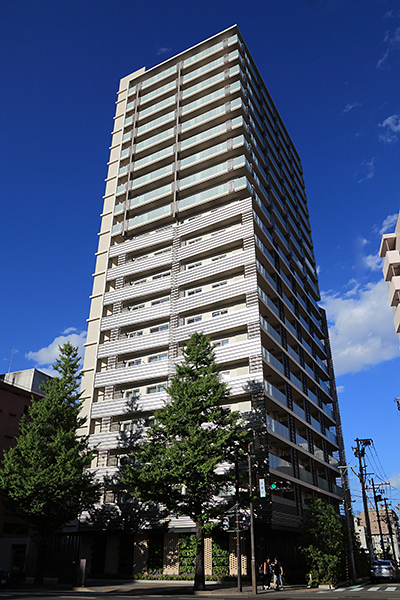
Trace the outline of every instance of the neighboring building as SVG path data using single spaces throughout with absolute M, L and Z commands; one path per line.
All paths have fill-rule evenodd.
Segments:
M 400 336 L 400 213 L 399 215 L 394 234 L 383 234 L 380 249 L 379 255 L 385 258 L 383 268 L 383 272 L 384 278 L 387 283 L 389 300 L 394 316 L 394 324 L 396 333 Z
M 42 384 L 46 383 L 50 376 L 34 368 L 31 369 L 23 370 L 0 375 L 0 379 L 10 384 L 38 394 L 43 396 L 44 394 L 40 387 Z
M 389 552 L 393 554 L 392 549 L 392 545 L 386 510 L 369 510 L 368 512 L 370 521 L 373 547 L 375 556 L 383 558 L 383 550 L 387 551 L 389 548 Z M 392 535 L 395 558 L 398 564 L 400 564 L 400 559 L 399 538 L 400 534 L 398 517 L 394 510 L 390 509 L 388 512 L 389 519 L 392 531 Z M 359 526 L 360 530 L 355 532 L 361 533 L 360 540 L 363 548 L 367 549 L 365 532 L 363 537 L 362 534 L 362 529 L 365 529 L 365 514 L 364 511 L 359 514 Z M 384 549 L 382 546 L 378 520 L 378 513 L 381 527 Z
M 280 558 L 295 562 L 294 540 L 309 500 L 318 495 L 339 509 L 343 491 L 337 485 L 339 457 L 346 465 L 325 312 L 318 305 L 318 283 L 301 162 L 293 144 L 236 26 L 146 71 L 143 67 L 120 81 L 88 326 L 82 388 L 91 442 L 98 455 L 93 465 L 99 476 L 114 475 L 127 451 L 121 442 L 121 433 L 140 429 L 167 400 L 166 389 L 183 346 L 195 330 L 205 332 L 216 345 L 216 358 L 231 389 L 231 407 L 245 413 L 255 407 L 264 411 L 268 434 L 270 479 L 289 481 L 291 490 L 274 492 L 269 517 L 257 525 L 257 552 L 279 552 Z M 176 573 L 179 568 L 177 539 L 182 532 L 194 531 L 193 523 L 183 518 L 169 521 L 161 538 L 143 530 L 125 553 L 118 533 L 84 542 L 90 571 L 122 572 L 118 561 L 134 561 L 134 570 L 147 570 L 156 543 L 164 554 L 164 573 Z M 107 505 L 117 499 L 110 488 L 103 499 Z M 234 556 L 230 563 L 231 574 L 237 569 Z M 211 571 L 211 550 L 205 562 Z
M 1 375 L 0 380 L 0 448 L 1 455 L 13 445 L 19 433 L 19 425 L 22 415 L 26 413 L 31 402 L 31 397 L 40 398 L 39 394 L 28 389 L 3 381 Z M 29 539 L 28 534 L 29 526 L 16 516 L 5 509 L 2 503 L 0 503 L 0 567 L 5 570 L 24 572 L 25 568 L 29 545 Z M 20 371 L 21 381 L 28 382 L 30 374 L 24 377 L 24 371 Z

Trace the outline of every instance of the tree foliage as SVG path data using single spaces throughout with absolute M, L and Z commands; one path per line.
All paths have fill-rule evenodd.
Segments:
M 176 515 L 188 515 L 196 524 L 196 558 L 195 589 L 204 589 L 204 564 L 203 560 L 204 526 L 222 510 L 223 503 L 215 500 L 224 485 L 232 481 L 233 476 L 231 468 L 233 453 L 245 435 L 238 413 L 224 407 L 229 401 L 229 392 L 225 383 L 220 380 L 219 370 L 210 340 L 201 333 L 194 333 L 183 352 L 184 361 L 176 366 L 176 374 L 167 390 L 170 400 L 163 409 L 155 413 L 155 421 L 147 431 L 147 441 L 134 445 L 135 466 L 127 466 L 121 473 L 121 480 L 134 488 L 136 494 L 144 500 L 161 503 Z
M 344 537 L 342 524 L 332 505 L 328 504 L 319 498 L 315 498 L 311 503 L 309 508 L 304 517 L 302 531 L 302 538 L 303 544 L 301 550 L 307 559 L 312 576 L 313 581 L 321 584 L 328 583 L 333 584 L 337 582 L 339 574 L 341 561 L 345 552 L 344 543 Z
M 79 390 L 80 379 L 78 350 L 68 343 L 59 348 L 60 354 L 53 367 L 59 376 L 48 380 L 42 387 L 45 394 L 43 398 L 33 399 L 27 415 L 21 417 L 20 432 L 16 440 L 16 445 L 4 454 L 0 475 L 0 488 L 3 492 L 7 507 L 25 519 L 32 528 L 35 541 L 39 551 L 36 578 L 37 583 L 42 582 L 44 571 L 44 560 L 51 536 L 62 526 L 73 519 L 83 510 L 89 507 L 98 499 L 99 491 L 90 473 L 84 470 L 91 465 L 92 453 L 88 450 L 88 437 L 78 437 L 78 429 L 84 425 L 85 419 L 80 416 L 81 404 Z

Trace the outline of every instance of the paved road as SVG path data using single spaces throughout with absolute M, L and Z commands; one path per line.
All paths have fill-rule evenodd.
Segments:
M 68 590 L 54 589 L 16 589 L 0 590 L 0 599 L 47 600 L 53 598 L 59 600 L 104 600 L 104 596 L 111 596 L 117 600 L 130 600 L 134 597 L 139 596 L 145 600 L 155 598 L 173 598 L 177 600 L 193 600 L 194 594 L 187 582 L 180 582 L 176 585 L 165 586 L 165 582 L 131 582 L 130 584 L 101 586 L 95 586 L 88 588 L 77 588 Z M 346 599 L 379 600 L 400 600 L 400 584 L 368 584 L 332 590 L 308 589 L 303 586 L 288 587 L 278 592 L 271 590 L 258 590 L 258 597 L 262 600 L 271 600 L 278 597 L 287 600 L 342 600 Z M 206 591 L 195 593 L 205 598 L 214 599 L 217 595 L 220 599 L 232 600 L 232 597 L 243 600 L 254 600 L 255 597 L 250 587 L 244 585 L 242 593 L 238 593 L 236 587 L 225 587 L 217 584 L 208 587 Z

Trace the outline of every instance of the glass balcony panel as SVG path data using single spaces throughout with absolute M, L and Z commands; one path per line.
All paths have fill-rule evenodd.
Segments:
M 162 86 L 157 88 L 151 92 L 142 95 L 142 103 L 146 102 L 152 99 L 157 96 L 167 92 L 177 87 L 177 82 L 178 81 L 174 80 Z M 152 80 L 147 80 L 147 82 L 151 81 Z M 148 86 L 143 86 L 146 87 Z
M 311 415 L 310 421 L 311 419 L 311 425 L 316 429 L 321 432 L 321 425 L 319 421 L 313 417 Z
M 274 432 L 288 440 L 290 440 L 290 437 L 289 430 L 286 426 L 281 423 L 280 423 L 268 415 L 267 414 L 266 421 L 267 427 L 270 431 Z
M 269 251 L 261 241 L 258 237 L 259 236 L 255 235 L 255 242 L 258 247 L 262 250 L 263 254 L 269 261 L 272 266 L 274 266 L 275 263 L 273 257 Z
M 198 144 L 203 141 L 209 138 L 217 135 L 226 131 L 227 131 L 227 123 L 223 123 L 219 125 L 209 129 L 196 135 L 186 139 L 181 142 L 181 150 L 189 146 Z M 243 120 L 242 117 L 237 117 L 231 121 L 232 129 L 239 126 L 243 124 Z
M 160 142 L 170 137 L 175 135 L 175 128 L 171 128 L 158 134 L 140 142 L 136 143 L 136 152 L 139 152 L 147 147 Z
M 308 390 L 308 396 L 311 401 L 317 406 L 318 406 L 318 399 L 316 395 L 310 390 Z
M 321 460 L 325 461 L 325 458 L 324 453 L 322 449 L 314 445 L 314 455 Z
M 273 366 L 280 372 L 283 374 L 284 372 L 284 368 L 281 362 L 275 357 L 267 350 L 263 347 L 262 348 L 262 352 L 263 358 Z
M 155 199 L 161 197 L 168 195 L 172 193 L 172 187 L 170 183 L 166 185 L 161 187 L 144 194 L 135 197 L 130 200 L 130 208 Z
M 314 371 L 306 362 L 304 366 L 304 367 L 306 371 L 310 376 L 311 378 L 315 379 L 315 376 Z
M 292 476 L 294 475 L 292 463 L 269 452 L 269 464 L 270 468 L 272 468 L 281 472 L 284 474 Z
M 303 437 L 299 434 L 297 433 L 295 434 L 296 444 L 304 450 L 308 451 L 309 449 L 308 441 Z
M 122 150 L 121 153 L 120 157 L 123 158 L 127 156 L 129 156 L 130 150 L 130 148 L 126 148 Z
M 301 391 L 303 391 L 303 386 L 301 380 L 298 378 L 292 373 L 290 373 L 290 381 Z
M 316 360 L 318 364 L 323 370 L 326 374 L 327 372 L 327 365 L 321 360 L 319 356 L 316 356 Z
M 140 119 L 160 110 L 165 107 L 175 103 L 175 95 L 172 96 L 167 98 L 157 103 L 153 104 L 147 108 L 140 110 L 139 115 L 139 121 Z
M 312 485 L 313 485 L 313 477 L 311 472 L 303 468 L 299 468 L 299 475 L 301 480 Z
M 172 145 L 168 147 L 163 149 L 157 152 L 136 161 L 135 162 L 135 170 L 141 168 L 147 164 L 153 162 L 160 160 L 165 157 L 174 154 L 174 149 Z
M 299 355 L 298 354 L 292 347 L 288 345 L 287 350 L 289 355 L 298 363 L 300 363 Z
M 173 65 L 173 66 L 167 69 L 162 71 L 156 75 L 155 75 L 144 81 L 143 80 L 142 89 L 143 89 L 164 78 L 177 71 L 177 69 L 176 65 Z
M 323 478 L 318 476 L 317 478 L 318 486 L 319 487 L 327 491 L 329 491 L 329 487 L 328 482 L 327 480 Z
M 119 175 L 122 175 L 128 172 L 128 166 L 124 166 L 120 168 L 118 172 Z
M 169 164 L 159 169 L 157 169 L 146 174 L 131 181 L 131 189 L 142 185 L 160 177 L 164 175 L 170 174 L 173 172 L 174 166 L 173 164 Z
M 305 416 L 305 412 L 304 409 L 294 402 L 293 405 L 293 412 L 304 420 L 306 420 Z
M 159 217 L 171 214 L 171 205 L 169 204 L 144 214 L 129 219 L 128 224 L 128 228 L 132 227 L 151 220 Z
M 130 131 L 126 133 L 123 136 L 122 141 L 125 142 L 125 141 L 130 139 L 132 136 L 132 131 Z
M 287 405 L 286 398 L 286 396 L 274 386 L 270 383 L 265 380 L 264 381 L 264 390 L 271 396 L 285 406 Z
M 281 336 L 260 314 L 260 323 L 264 330 L 269 333 L 269 335 L 275 339 L 280 345 L 281 343 Z
M 297 331 L 293 325 L 286 319 L 285 322 L 286 327 L 292 334 L 296 339 L 297 337 Z
M 257 269 L 270 284 L 276 292 L 277 288 L 274 278 L 273 280 L 273 278 L 257 259 L 256 258 L 256 263 Z
M 259 286 L 258 288 L 258 294 L 259 296 L 268 307 L 272 310 L 275 315 L 279 318 L 279 311 L 275 304 L 272 301 Z
M 337 444 L 337 440 L 336 436 L 333 432 L 328 429 L 326 429 L 326 437 L 331 441 L 336 444 Z
M 179 201 L 179 208 L 181 209 L 193 204 L 206 201 L 228 193 L 229 189 L 228 182 L 219 186 L 213 187 L 196 194 L 187 197 Z M 247 186 L 247 179 L 244 177 L 233 181 L 234 189 L 236 192 Z
M 322 406 L 323 411 L 332 419 L 334 419 L 334 417 L 333 406 L 328 404 L 323 403 Z
M 167 122 L 175 119 L 175 111 L 165 114 L 164 115 L 145 124 L 141 125 L 137 128 L 137 135 L 139 136 L 149 130 L 159 126 Z
M 330 396 L 331 394 L 329 385 L 323 381 L 319 380 L 321 381 L 319 383 L 323 390 Z
M 343 498 L 343 489 L 335 484 L 332 484 L 332 492 L 341 498 Z
M 209 55 L 210 54 L 215 52 L 223 48 L 223 42 L 219 42 L 219 43 L 212 46 L 199 53 L 198 53 L 184 61 L 184 66 L 187 66 Z

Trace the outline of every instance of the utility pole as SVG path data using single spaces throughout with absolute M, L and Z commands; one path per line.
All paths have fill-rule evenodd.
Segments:
M 386 552 L 383 537 L 381 523 L 379 510 L 378 505 L 378 497 L 381 502 L 381 496 L 376 496 L 376 491 L 373 479 L 370 481 L 372 482 L 372 486 L 373 492 L 376 511 L 376 514 L 378 523 L 378 527 L 380 536 L 380 540 L 383 558 L 384 560 L 386 557 Z
M 253 594 L 257 594 L 257 581 L 256 568 L 255 547 L 254 524 L 253 497 L 252 469 L 251 450 L 251 442 L 248 446 L 248 460 L 249 482 L 249 497 L 250 519 L 250 533 L 251 555 L 251 572 Z
M 397 567 L 397 560 L 396 556 L 395 551 L 393 536 L 393 532 L 391 522 L 389 516 L 387 504 L 387 500 L 385 497 L 384 500 L 386 515 L 388 529 L 391 542 L 393 558 L 396 565 Z
M 368 510 L 368 505 L 365 486 L 364 469 L 367 469 L 362 463 L 362 459 L 365 455 L 365 447 L 371 444 L 372 439 L 362 439 L 356 438 L 355 442 L 357 444 L 356 448 L 353 447 L 354 452 L 355 456 L 359 459 L 359 474 L 358 476 L 361 484 L 363 501 L 365 518 L 366 526 L 366 539 L 371 563 L 374 558 L 374 554 L 372 544 L 372 538 L 370 522 Z
M 240 543 L 241 541 L 240 536 L 239 503 L 239 473 L 238 454 L 236 451 L 235 456 L 235 473 L 236 511 L 236 529 L 237 569 L 237 584 L 238 592 L 242 592 L 242 584 L 241 561 L 241 548 Z
M 357 578 L 356 571 L 354 555 L 353 547 L 352 534 L 352 530 L 350 516 L 350 508 L 348 505 L 348 497 L 346 491 L 344 470 L 350 467 L 349 466 L 339 466 L 340 474 L 341 476 L 342 486 L 344 493 L 344 506 L 348 536 L 349 555 L 350 559 L 350 565 L 351 577 L 353 585 L 356 585 Z

